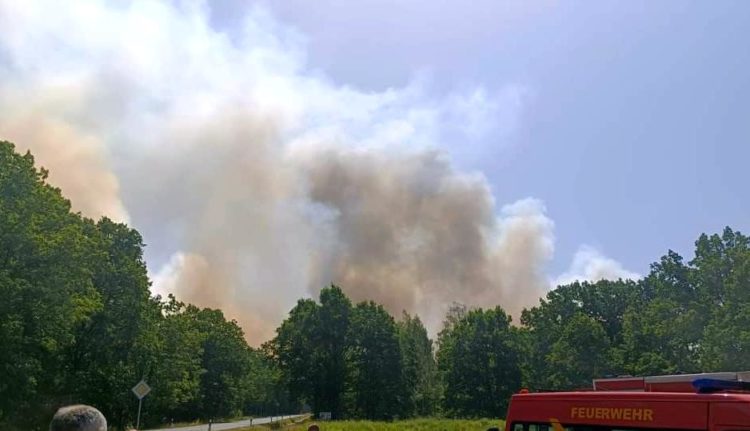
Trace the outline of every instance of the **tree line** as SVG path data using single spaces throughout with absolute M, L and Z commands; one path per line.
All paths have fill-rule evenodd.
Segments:
M 238 324 L 227 320 L 219 310 L 203 309 L 168 298 L 152 297 L 143 254 L 143 240 L 136 230 L 104 218 L 96 222 L 76 214 L 58 189 L 46 183 L 47 171 L 35 168 L 33 156 L 18 154 L 11 143 L 0 142 L 0 325 L 0 430 L 44 430 L 55 409 L 64 404 L 83 403 L 94 405 L 104 413 L 110 424 L 119 429 L 134 421 L 138 404 L 130 389 L 143 378 L 155 389 L 144 401 L 143 421 L 148 425 L 166 422 L 254 414 L 269 414 L 291 408 L 283 389 L 279 389 L 279 368 L 260 350 L 249 347 Z
M 474 310 L 455 303 L 435 340 L 431 340 L 419 317 L 404 313 L 396 319 L 372 300 L 354 304 L 337 285 L 322 289 L 317 300 L 301 298 L 276 331 L 276 336 L 259 348 L 248 347 L 242 329 L 218 310 L 200 308 L 171 298 L 152 297 L 143 254 L 143 240 L 136 230 L 104 218 L 96 222 L 71 211 L 70 203 L 46 180 L 48 172 L 35 166 L 32 155 L 17 153 L 11 143 L 0 142 L 0 395 L 0 428 L 10 430 L 43 429 L 53 411 L 62 404 L 85 403 L 97 406 L 117 429 L 132 423 L 138 404 L 129 389 L 143 377 L 155 390 L 144 400 L 143 421 L 150 426 L 166 422 L 294 412 L 303 409 L 330 413 L 336 418 L 387 419 L 426 416 L 469 417 L 503 417 L 509 396 L 523 386 L 533 390 L 556 390 L 589 387 L 593 378 L 626 374 L 634 375 L 750 369 L 750 239 L 728 227 L 720 234 L 699 236 L 694 256 L 689 262 L 672 250 L 652 265 L 643 279 L 573 283 L 553 289 L 534 307 L 524 310 L 516 325 L 501 307 Z

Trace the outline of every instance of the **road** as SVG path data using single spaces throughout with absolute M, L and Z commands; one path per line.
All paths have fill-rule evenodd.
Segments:
M 266 424 L 271 422 L 272 417 L 266 417 L 262 418 L 256 418 L 252 419 L 252 424 L 250 419 L 227 423 L 214 423 L 211 427 L 211 431 L 219 431 L 230 430 L 245 427 L 252 425 Z M 172 428 L 164 428 L 149 430 L 145 431 L 208 431 L 208 426 L 206 423 L 201 425 L 188 426 Z M 274 421 L 285 419 L 295 418 L 305 416 L 303 415 L 285 415 L 283 416 L 273 416 Z

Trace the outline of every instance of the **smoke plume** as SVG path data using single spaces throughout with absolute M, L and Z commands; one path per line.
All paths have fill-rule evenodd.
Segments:
M 115 6 L 96 1 L 66 4 L 62 9 L 54 2 L 0 2 L 0 136 L 31 150 L 51 172 L 50 178 L 84 215 L 129 221 L 144 234 L 156 294 L 175 293 L 179 299 L 218 308 L 242 324 L 251 343 L 266 341 L 297 298 L 314 294 L 326 284 L 337 283 L 356 300 L 375 299 L 397 314 L 402 310 L 420 313 L 434 331 L 451 302 L 480 306 L 499 304 L 514 312 L 534 303 L 549 286 L 543 269 L 553 254 L 553 225 L 542 203 L 531 198 L 498 208 L 485 177 L 458 169 L 449 158 L 452 146 L 444 138 L 471 140 L 497 126 L 506 134 L 520 119 L 525 90 L 514 84 L 495 95 L 480 87 L 435 98 L 423 80 L 381 92 L 367 92 L 337 84 L 305 66 L 305 37 L 274 20 L 263 8 L 243 12 L 242 26 L 230 34 L 213 29 L 208 3 L 134 1 Z M 510 124 L 492 124 L 498 111 Z
M 581 245 L 575 254 L 570 267 L 566 272 L 560 275 L 553 281 L 552 285 L 555 286 L 568 284 L 577 281 L 597 281 L 605 279 L 609 280 L 626 279 L 638 280 L 641 276 L 639 274 L 627 270 L 618 262 L 601 254 L 601 252 L 591 246 Z

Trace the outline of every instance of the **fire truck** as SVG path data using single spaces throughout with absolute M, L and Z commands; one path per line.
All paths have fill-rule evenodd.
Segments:
M 713 373 L 595 379 L 591 389 L 569 392 L 530 393 L 524 390 L 512 396 L 506 418 L 505 431 L 646 431 L 653 430 L 684 431 L 696 430 L 709 431 L 750 431 L 750 372 L 728 372 L 724 373 Z

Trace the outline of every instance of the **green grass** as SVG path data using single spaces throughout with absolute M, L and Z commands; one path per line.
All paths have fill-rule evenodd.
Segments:
M 307 430 L 307 425 L 302 428 L 302 424 L 309 424 L 308 416 L 303 418 L 287 419 L 281 421 L 265 424 L 259 425 L 255 425 L 248 427 L 234 430 L 236 431 L 250 431 L 273 430 Z M 299 427 L 298 429 L 297 424 Z
M 386 422 L 360 421 L 306 421 L 302 424 L 292 425 L 280 428 L 287 431 L 306 431 L 308 426 L 313 423 L 318 424 L 321 431 L 394 431 L 399 430 L 422 431 L 484 431 L 491 427 L 498 427 L 503 430 L 504 425 L 503 421 L 498 419 L 463 420 L 443 419 L 415 419 L 409 420 Z M 267 427 L 257 427 L 247 428 L 247 431 L 251 431 L 265 428 Z

